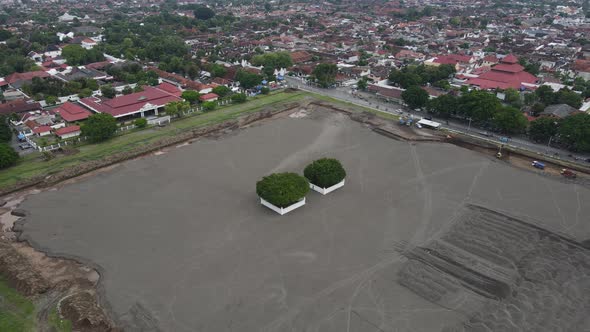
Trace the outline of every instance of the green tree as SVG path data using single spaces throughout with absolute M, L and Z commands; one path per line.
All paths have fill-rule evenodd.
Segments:
M 357 88 L 360 90 L 364 91 L 366 90 L 368 86 L 368 82 L 366 78 L 361 78 L 357 83 Z
M 47 105 L 55 105 L 59 99 L 55 96 L 50 95 L 45 97 L 45 101 Z
M 200 95 L 197 91 L 191 90 L 187 90 L 182 92 L 181 97 L 185 100 L 191 104 L 195 104 L 198 103 L 200 96 Z
M 221 65 L 217 64 L 212 64 L 208 70 L 213 77 L 222 77 L 226 75 L 227 71 L 225 67 Z
M 284 208 L 296 203 L 304 198 L 309 191 L 309 183 L 305 178 L 295 173 L 275 173 L 268 176 L 266 176 L 256 183 L 256 192 L 258 196 L 278 207 Z
M 402 98 L 405 103 L 412 109 L 423 108 L 427 103 L 429 99 L 429 94 L 423 89 L 419 86 L 415 85 L 417 86 L 412 86 L 402 92 Z
M 65 46 L 62 50 L 62 55 L 66 60 L 68 64 L 73 65 L 81 65 L 100 61 L 104 61 L 104 56 L 102 52 L 97 48 L 95 48 L 88 50 L 79 45 L 72 44 Z
M 246 102 L 247 98 L 246 94 L 242 93 L 238 93 L 231 96 L 231 100 L 236 103 L 242 103 Z
M 133 93 L 133 89 L 130 86 L 126 86 L 122 91 L 123 95 L 128 95 Z
M 84 98 L 89 97 L 91 96 L 93 92 L 92 90 L 88 88 L 85 88 L 81 90 L 78 95 L 79 98 Z
M 246 89 L 250 89 L 262 83 L 262 76 L 243 70 L 240 70 L 236 75 L 236 79 L 240 82 L 240 86 Z
M 570 150 L 581 152 L 590 152 L 590 115 L 586 113 L 579 113 L 567 117 L 561 120 L 558 131 L 560 141 L 566 145 Z
M 172 116 L 181 117 L 184 113 L 190 109 L 190 105 L 189 102 L 183 101 L 175 101 L 169 103 L 165 106 L 165 110 L 166 114 Z
M 98 113 L 92 115 L 82 124 L 81 128 L 81 132 L 82 136 L 87 136 L 91 142 L 100 142 L 108 139 L 114 135 L 117 129 L 117 122 L 115 118 L 111 115 L 106 113 Z
M 527 126 L 528 121 L 524 115 L 519 109 L 512 107 L 499 107 L 493 116 L 493 123 L 501 132 L 509 134 L 519 133 L 524 132 Z
M 539 98 L 536 93 L 527 93 L 525 94 L 524 95 L 524 101 L 525 105 L 532 105 L 536 103 L 539 99 Z
M 211 9 L 207 7 L 203 6 L 200 6 L 194 10 L 194 17 L 200 20 L 207 20 L 212 19 L 215 15 L 214 11 Z
M 458 113 L 466 117 L 472 118 L 475 122 L 484 122 L 492 119 L 493 116 L 496 111 L 501 105 L 501 103 L 497 97 L 493 94 L 483 91 L 476 90 L 463 94 L 459 99 L 458 106 Z
M 207 101 L 202 104 L 204 113 L 205 112 L 210 112 L 216 109 L 217 105 L 218 104 L 214 101 Z
M 265 86 L 266 87 L 262 87 L 261 90 L 261 94 L 266 95 L 268 95 L 270 93 L 270 89 L 269 88 Z
M 18 153 L 10 146 L 9 145 L 4 143 L 0 143 L 0 169 L 8 168 L 9 167 L 14 165 L 18 161 L 19 157 Z
M 440 96 L 436 98 L 430 99 L 427 103 L 426 107 L 428 111 L 437 115 L 444 118 L 448 118 L 455 114 L 458 106 L 458 101 L 456 97 L 450 94 L 446 94 Z
M 533 141 L 543 143 L 548 142 L 549 138 L 557 134 L 559 124 L 558 120 L 550 117 L 540 117 L 530 123 L 528 131 L 528 135 Z
M 272 53 L 267 53 L 259 55 L 256 55 L 251 59 L 251 63 L 256 66 L 262 66 L 270 68 L 271 72 L 277 69 L 292 67 L 293 63 L 291 56 L 289 52 L 270 52 Z
M 100 90 L 103 96 L 106 98 L 112 99 L 113 98 L 116 96 L 116 90 L 109 84 L 105 84 L 100 87 Z
M 518 91 L 512 88 L 509 88 L 504 91 L 505 97 L 504 101 L 510 105 L 514 107 L 520 108 L 522 106 L 520 94 Z
M 444 90 L 450 90 L 451 88 L 451 86 L 448 80 L 438 80 L 440 81 L 436 81 L 433 85 L 434 86 Z
M 339 161 L 337 159 L 329 158 L 323 158 L 314 161 L 304 168 L 304 177 L 311 183 L 322 188 L 327 188 L 341 182 L 346 176 L 346 172 Z
M 212 89 L 212 92 L 220 96 L 220 97 L 224 97 L 230 94 L 231 93 L 231 89 L 226 86 L 220 85 Z
M 541 86 L 535 90 L 535 93 L 541 102 L 546 105 L 551 105 L 556 103 L 556 95 L 551 87 L 546 85 Z
M 8 124 L 8 120 L 7 117 L 0 115 L 0 143 L 6 142 L 10 142 L 12 138 L 12 131 Z
M 148 124 L 147 119 L 143 118 L 139 118 L 134 121 L 134 125 L 138 128 L 145 128 L 147 125 Z
M 337 66 L 335 64 L 321 63 L 315 67 L 312 73 L 312 76 L 318 84 L 322 87 L 326 88 L 334 84 L 335 80 L 338 70 Z
M 575 92 L 568 89 L 561 89 L 557 94 L 556 102 L 560 104 L 567 104 L 577 109 L 579 109 L 582 105 L 583 101 L 581 95 Z

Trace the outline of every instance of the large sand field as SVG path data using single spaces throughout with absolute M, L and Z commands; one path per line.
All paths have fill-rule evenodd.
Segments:
M 21 236 L 50 254 L 76 258 L 98 269 L 101 275 L 101 295 L 113 316 L 127 331 L 327 331 L 331 332 L 376 331 L 507 330 L 511 329 L 580 331 L 590 329 L 586 316 L 590 308 L 590 254 L 578 243 L 590 238 L 590 190 L 586 187 L 511 166 L 484 155 L 449 144 L 403 142 L 384 137 L 339 113 L 317 110 L 265 121 L 219 138 L 210 138 L 124 163 L 112 169 L 29 197 L 20 207 L 29 212 Z M 345 187 L 326 196 L 310 192 L 305 206 L 282 217 L 259 204 L 254 185 L 262 176 L 279 171 L 301 172 L 311 160 L 326 156 L 339 158 L 348 172 Z

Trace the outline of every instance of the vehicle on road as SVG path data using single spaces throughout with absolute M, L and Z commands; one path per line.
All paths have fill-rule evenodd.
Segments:
M 564 168 L 564 169 L 561 170 L 560 174 L 565 177 L 568 178 L 572 178 L 572 179 L 577 177 L 577 174 L 572 171 L 572 170 Z
M 545 166 L 545 164 L 541 162 L 537 161 L 533 161 L 531 165 L 534 167 L 539 169 L 544 170 Z

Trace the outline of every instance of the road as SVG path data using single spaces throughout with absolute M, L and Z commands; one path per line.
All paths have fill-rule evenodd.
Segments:
M 289 77 L 285 78 L 290 87 L 298 88 L 304 90 L 327 96 L 361 106 L 372 108 L 378 110 L 400 115 L 409 115 L 420 118 L 424 116 L 426 112 L 411 110 L 400 103 L 390 102 L 381 99 L 373 94 L 364 92 L 355 92 L 349 87 L 340 87 L 328 89 L 314 87 L 309 85 L 303 80 L 299 78 Z M 590 158 L 590 155 L 576 154 L 575 156 L 568 151 L 542 144 L 534 143 L 523 137 L 511 137 L 507 144 L 519 148 L 560 160 L 565 160 L 587 166 L 590 164 L 587 160 Z M 485 131 L 456 120 L 439 120 L 443 128 L 460 132 L 466 134 L 477 136 L 483 139 L 493 140 L 499 143 L 502 136 L 494 134 L 484 134 Z

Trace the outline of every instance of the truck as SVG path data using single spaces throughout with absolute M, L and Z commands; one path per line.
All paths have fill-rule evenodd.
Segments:
M 577 177 L 577 174 L 572 171 L 572 170 L 564 168 L 564 169 L 561 170 L 561 175 L 567 178 L 571 178 L 573 179 Z
M 541 162 L 537 161 L 533 161 L 531 165 L 534 167 L 539 169 L 544 170 L 545 166 L 545 164 Z

